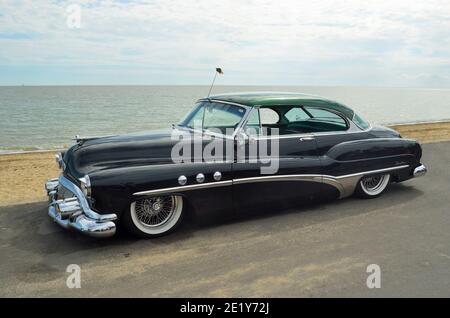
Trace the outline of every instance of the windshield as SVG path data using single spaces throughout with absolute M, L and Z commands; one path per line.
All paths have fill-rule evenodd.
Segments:
M 234 131 L 241 121 L 245 114 L 245 108 L 240 106 L 210 102 L 199 102 L 196 106 L 179 124 L 179 126 L 195 129 L 216 131 L 226 135 L 232 135 Z

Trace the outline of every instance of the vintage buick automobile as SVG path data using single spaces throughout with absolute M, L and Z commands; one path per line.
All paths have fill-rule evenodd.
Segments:
M 193 110 L 178 124 L 167 131 L 93 138 L 77 138 L 76 144 L 64 152 L 57 155 L 57 161 L 62 172 L 59 178 L 49 180 L 45 186 L 49 199 L 48 214 L 61 226 L 95 237 L 105 237 L 114 235 L 119 224 L 133 234 L 143 237 L 157 237 L 173 231 L 181 222 L 186 213 L 196 216 L 240 215 L 265 209 L 278 210 L 303 204 L 307 201 L 349 197 L 354 194 L 362 198 L 374 198 L 383 193 L 391 182 L 398 182 L 424 175 L 427 170 L 421 162 L 422 148 L 416 141 L 402 138 L 398 132 L 388 128 L 371 126 L 351 109 L 339 103 L 315 96 L 295 93 L 260 93 L 256 92 L 219 95 L 199 100 Z M 261 174 L 262 161 L 236 160 L 234 151 L 232 156 L 223 153 L 223 160 L 183 162 L 174 162 L 170 153 L 178 141 L 172 137 L 175 130 L 199 136 L 188 141 L 205 147 L 213 139 L 228 141 L 236 148 L 246 149 L 270 141 L 277 141 L 279 146 L 277 160 L 278 170 L 272 174 Z M 200 120 L 200 130 L 193 125 Z

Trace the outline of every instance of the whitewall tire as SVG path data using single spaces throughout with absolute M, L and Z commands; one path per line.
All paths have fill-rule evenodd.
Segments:
M 360 179 L 357 186 L 355 193 L 358 197 L 365 198 L 375 198 L 381 195 L 385 191 L 389 184 L 391 178 L 390 174 L 383 174 L 385 175 L 367 176 Z
M 124 224 L 128 231 L 140 237 L 149 238 L 161 236 L 172 232 L 181 222 L 183 218 L 183 197 L 174 195 L 172 196 L 159 196 L 139 199 L 131 203 L 128 211 L 125 211 L 124 218 Z

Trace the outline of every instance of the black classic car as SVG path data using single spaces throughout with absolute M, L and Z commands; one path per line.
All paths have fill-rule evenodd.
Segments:
M 177 125 L 166 131 L 94 138 L 77 138 L 76 144 L 64 152 L 57 155 L 57 161 L 62 172 L 59 178 L 49 180 L 45 185 L 49 198 L 48 214 L 60 225 L 96 237 L 114 236 L 117 226 L 122 226 L 132 233 L 142 237 L 157 237 L 173 231 L 188 213 L 198 217 L 228 214 L 240 215 L 265 209 L 282 209 L 303 204 L 307 201 L 349 197 L 354 194 L 362 198 L 374 198 L 383 193 L 391 182 L 398 182 L 424 175 L 427 170 L 421 162 L 422 148 L 416 141 L 402 138 L 399 133 L 389 128 L 372 126 L 351 109 L 339 103 L 315 96 L 295 93 L 243 93 L 219 95 L 199 100 L 193 110 Z

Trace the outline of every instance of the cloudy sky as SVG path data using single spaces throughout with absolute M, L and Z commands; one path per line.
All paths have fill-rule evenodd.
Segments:
M 0 0 L 0 85 L 91 84 L 209 84 L 215 66 L 222 66 L 226 75 L 220 78 L 219 84 L 246 85 L 353 85 L 419 87 L 450 87 L 450 1 L 361 1 L 357 0 L 339 1 L 304 1 L 212 0 L 182 1 L 174 0 L 98 1 Z M 73 7 L 74 3 L 81 8 L 81 28 L 73 27 Z

